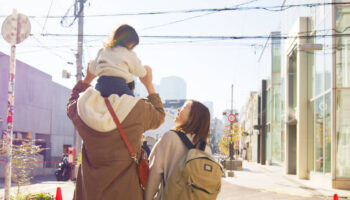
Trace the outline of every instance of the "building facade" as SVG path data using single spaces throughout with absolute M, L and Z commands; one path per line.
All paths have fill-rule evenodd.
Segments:
M 246 151 L 244 158 L 249 161 L 256 162 L 258 161 L 258 141 L 259 131 L 254 127 L 258 125 L 258 100 L 259 94 L 256 92 L 251 92 L 248 102 L 245 105 L 240 113 L 240 123 L 243 128 L 243 132 L 246 133 L 241 137 L 246 137 L 243 141 L 246 148 Z
M 258 162 L 264 164 L 274 162 L 280 163 L 284 166 L 286 174 L 294 174 L 300 179 L 313 179 L 322 180 L 334 188 L 350 189 L 350 72 L 350 28 L 350 7 L 349 0 L 319 0 L 312 3 L 324 3 L 326 4 L 310 7 L 298 7 L 286 9 L 281 14 L 281 31 L 273 32 L 268 40 L 269 48 L 265 48 L 260 60 L 267 73 L 262 78 L 267 80 L 263 81 L 261 94 L 266 93 L 266 100 L 262 96 L 259 105 L 261 110 L 259 124 L 261 128 L 258 139 L 263 141 L 258 142 Z M 283 9 L 294 2 L 290 0 L 285 0 L 282 6 Z M 303 0 L 297 4 L 311 3 L 309 1 Z
M 45 162 L 44 167 L 51 167 L 52 161 L 59 161 L 63 153 L 67 153 L 68 147 L 72 147 L 75 134 L 74 128 L 72 123 L 66 115 L 66 104 L 69 98 L 71 90 L 58 84 L 53 82 L 51 76 L 32 67 L 22 62 L 18 61 L 16 63 L 14 119 L 13 137 L 16 139 L 31 137 L 37 140 L 36 144 L 48 149 L 41 152 Z M 6 128 L 8 83 L 9 77 L 9 56 L 0 52 L 0 106 L 0 128 L 2 138 Z
M 348 73 L 350 66 L 349 57 L 350 53 L 349 44 L 350 39 L 348 27 L 350 23 L 350 5 L 338 4 L 303 9 L 299 8 L 286 11 L 281 19 L 291 23 L 282 23 L 282 34 L 290 36 L 283 43 L 281 58 L 284 69 L 282 74 L 285 86 L 284 109 L 284 129 L 286 133 L 286 158 L 285 167 L 287 173 L 295 174 L 302 179 L 308 179 L 321 176 L 335 188 L 350 188 L 350 131 L 349 126 L 350 116 L 347 111 L 349 107 L 346 102 L 350 102 L 349 78 Z M 340 1 L 318 1 L 322 3 L 335 3 L 350 2 L 346 0 Z

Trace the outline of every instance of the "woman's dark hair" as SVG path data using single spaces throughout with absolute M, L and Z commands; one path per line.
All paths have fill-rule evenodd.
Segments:
M 202 140 L 206 141 L 208 137 L 209 133 L 210 121 L 210 114 L 209 110 L 206 106 L 199 102 L 194 100 L 190 100 L 188 101 L 192 102 L 191 108 L 188 120 L 186 123 L 178 126 L 174 129 L 179 129 L 185 131 L 183 132 L 193 134 L 195 135 L 193 141 L 195 143 L 202 139 Z
M 133 47 L 139 44 L 139 37 L 135 29 L 129 25 L 125 24 L 119 26 L 113 33 L 112 37 L 107 42 L 105 45 L 105 47 L 111 47 L 122 46 L 126 48 L 131 44 L 133 44 Z

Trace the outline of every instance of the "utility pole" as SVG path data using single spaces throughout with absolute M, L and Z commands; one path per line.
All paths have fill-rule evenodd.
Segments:
M 229 156 L 230 160 L 234 160 L 234 148 L 233 141 L 232 132 L 233 126 L 233 122 L 230 122 L 230 133 L 231 139 L 229 145 Z M 231 86 L 231 106 L 230 113 L 232 116 L 233 112 L 233 83 Z
M 76 77 L 77 82 L 80 80 L 82 80 L 82 62 L 83 48 L 83 44 L 84 24 L 84 2 L 85 4 L 86 0 L 74 0 L 76 1 L 76 5 L 78 5 L 78 13 L 75 13 L 77 18 L 78 18 L 78 39 L 76 59 L 77 68 Z M 79 154 L 81 150 L 81 138 L 76 129 L 75 142 L 75 146 L 76 156 L 79 156 Z M 77 167 L 76 166 L 75 172 L 78 172 L 77 171 Z M 74 174 L 76 175 L 78 173 L 76 173 Z

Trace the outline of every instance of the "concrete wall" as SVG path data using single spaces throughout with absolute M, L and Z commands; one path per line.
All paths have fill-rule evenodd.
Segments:
M 16 64 L 15 87 L 14 130 L 15 131 L 19 131 L 46 134 L 50 134 L 51 130 L 51 118 L 52 96 L 52 85 L 51 76 L 42 72 L 17 60 Z M 7 103 L 7 97 L 9 74 L 9 56 L 0 53 L 0 78 L 1 82 L 0 89 L 0 105 L 1 109 L 0 116 L 4 121 L 1 128 L 6 130 Z
M 52 83 L 53 93 L 53 97 L 52 104 L 53 102 L 52 112 L 52 116 L 51 139 L 51 149 L 52 147 L 51 155 L 54 157 L 61 157 L 63 150 L 63 145 L 69 145 L 73 146 L 74 144 L 75 129 L 71 121 L 66 114 L 66 105 L 70 96 L 71 90 L 60 85 L 56 83 Z
M 17 60 L 16 64 L 15 87 L 14 131 L 18 132 L 31 132 L 33 139 L 44 139 L 45 147 L 49 149 L 44 152 L 45 161 L 59 161 L 63 151 L 63 145 L 73 145 L 74 128 L 72 123 L 68 118 L 66 114 L 66 104 L 70 95 L 70 89 L 53 82 L 51 76 L 37 69 Z M 6 128 L 7 106 L 7 98 L 9 74 L 9 56 L 0 52 L 0 135 Z M 0 171 L 0 176 L 4 173 Z M 38 144 L 43 144 L 39 142 Z

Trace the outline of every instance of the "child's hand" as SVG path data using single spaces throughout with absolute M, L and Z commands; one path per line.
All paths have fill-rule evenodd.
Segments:
M 142 83 L 143 83 L 147 90 L 149 94 L 151 94 L 155 93 L 155 92 L 152 82 L 153 77 L 152 73 L 152 69 L 148 66 L 147 65 L 143 66 L 145 67 L 147 73 L 146 76 L 142 77 L 139 78 Z
M 151 67 L 150 67 L 146 65 L 143 67 L 145 68 L 147 73 L 146 74 L 144 77 L 140 77 L 140 81 L 145 85 L 146 88 L 147 86 L 148 85 L 152 85 L 152 81 L 153 77 L 152 75 L 152 71 Z
M 92 74 L 89 69 L 90 65 L 90 63 L 88 63 L 87 72 L 86 76 L 83 81 L 84 83 L 89 84 L 91 83 L 96 76 L 97 75 Z

